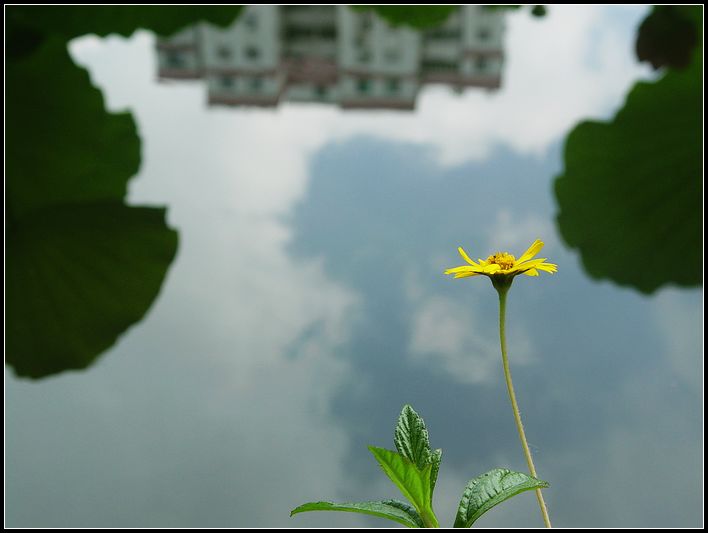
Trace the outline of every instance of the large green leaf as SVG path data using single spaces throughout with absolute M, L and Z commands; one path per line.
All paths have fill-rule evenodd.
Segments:
M 413 507 L 403 502 L 395 500 L 385 500 L 383 501 L 375 501 L 351 503 L 313 502 L 302 505 L 291 511 L 291 516 L 302 512 L 315 511 L 338 511 L 360 513 L 389 519 L 411 528 L 419 528 L 424 527 L 423 521 Z
M 386 474 L 402 493 L 413 505 L 427 526 L 434 523 L 437 528 L 437 520 L 433 512 L 431 503 L 432 499 L 431 484 L 431 464 L 419 471 L 414 463 L 396 452 L 372 446 L 368 447 Z
M 548 483 L 529 476 L 525 474 L 504 469 L 494 469 L 470 481 L 466 487 L 459 505 L 454 528 L 469 528 L 480 516 L 493 507 L 506 500 L 522 492 L 535 489 L 549 487 Z
M 86 70 L 75 65 L 68 54 L 65 42 L 57 38 L 47 39 L 31 56 L 6 64 L 6 181 L 9 218 L 19 218 L 36 209 L 58 204 L 121 199 L 125 196 L 128 181 L 140 168 L 140 142 L 133 117 L 128 113 L 110 114 L 105 111 L 102 93 L 92 85 Z M 51 87 L 46 86 L 51 79 Z
M 690 65 L 695 47 L 698 40 L 698 29 L 697 24 L 701 23 L 702 8 L 695 6 L 666 5 L 656 5 L 639 26 L 635 48 L 637 57 L 641 61 L 649 61 L 655 69 L 666 66 L 674 68 L 684 68 Z
M 228 5 L 209 6 L 201 5 L 62 5 L 27 6 L 7 6 L 6 15 L 9 25 L 36 30 L 44 34 L 57 34 L 69 39 L 86 34 L 105 36 L 113 33 L 128 36 L 138 29 L 147 29 L 161 35 L 169 35 L 188 25 L 201 21 L 206 21 L 223 27 L 230 24 L 240 13 L 244 6 Z
M 564 155 L 565 169 L 554 185 L 560 211 L 557 220 L 562 236 L 570 246 L 579 249 L 585 268 L 592 277 L 610 279 L 622 285 L 629 285 L 647 294 L 668 283 L 685 286 L 700 285 L 702 278 L 702 115 L 702 56 L 697 50 L 690 68 L 679 71 L 669 71 L 656 82 L 638 82 L 628 95 L 626 102 L 611 122 L 584 122 L 574 128 L 567 138 Z
M 37 378 L 70 369 L 81 369 L 92 363 L 98 355 L 113 344 L 120 333 L 142 318 L 158 293 L 167 269 L 176 252 L 177 233 L 165 226 L 164 209 L 125 206 L 119 200 L 84 204 L 68 204 L 39 210 L 21 219 L 7 235 L 6 292 L 6 363 L 12 366 L 18 375 Z
M 19 375 L 38 378 L 65 370 L 86 367 L 124 331 L 143 317 L 158 293 L 168 267 L 176 252 L 177 234 L 166 226 L 164 209 L 129 207 L 123 201 L 128 180 L 140 167 L 140 143 L 131 114 L 107 114 L 100 91 L 91 85 L 87 72 L 72 63 L 63 40 L 56 37 L 44 39 L 32 53 L 8 62 L 6 69 L 6 361 Z

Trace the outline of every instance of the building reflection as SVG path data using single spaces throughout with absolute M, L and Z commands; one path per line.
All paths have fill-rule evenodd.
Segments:
M 503 56 L 504 13 L 499 10 L 490 10 L 480 6 L 461 6 L 441 25 L 429 31 L 416 31 L 407 27 L 392 27 L 373 13 L 356 11 L 344 6 L 248 6 L 234 24 L 224 29 L 201 22 L 157 43 L 158 75 L 161 80 L 206 79 L 209 105 L 252 106 L 275 107 L 280 101 L 332 103 L 348 109 L 414 109 L 417 93 L 424 84 L 442 83 L 460 91 L 469 86 L 494 90 L 500 88 Z

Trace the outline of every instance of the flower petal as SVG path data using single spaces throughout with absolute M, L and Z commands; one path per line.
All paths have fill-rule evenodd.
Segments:
M 445 270 L 444 274 L 454 274 L 464 272 L 480 272 L 481 270 L 480 268 L 466 265 L 456 267 Z
M 536 265 L 535 268 L 552 274 L 556 272 L 557 272 L 557 266 L 556 264 L 546 263 L 541 263 L 543 264 Z
M 493 263 L 489 263 L 491 264 L 486 264 L 483 268 L 483 273 L 493 273 L 498 271 L 501 270 L 501 269 L 500 265 Z
M 523 272 L 524 275 L 531 276 L 539 276 L 539 275 L 538 271 L 534 268 L 531 269 Z
M 528 260 L 534 257 L 543 248 L 544 244 L 542 241 L 537 239 L 521 256 L 516 262 L 517 264 Z
M 530 268 L 534 268 L 538 265 L 543 264 L 548 258 L 537 258 L 535 259 L 528 260 L 521 263 L 516 263 L 514 268 L 525 270 Z
M 480 275 L 480 273 L 469 271 L 470 272 L 466 272 L 456 273 L 454 276 L 455 279 L 469 277 Z
M 473 266 L 478 266 L 478 264 L 473 261 L 467 254 L 462 247 L 458 247 L 458 251 L 464 260 L 468 263 Z

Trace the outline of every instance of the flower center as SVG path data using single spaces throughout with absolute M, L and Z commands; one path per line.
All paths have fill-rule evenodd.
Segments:
M 488 257 L 487 262 L 491 264 L 495 264 L 500 265 L 501 269 L 506 270 L 512 268 L 515 262 L 515 258 L 513 255 L 503 252 L 499 252 L 495 254 Z

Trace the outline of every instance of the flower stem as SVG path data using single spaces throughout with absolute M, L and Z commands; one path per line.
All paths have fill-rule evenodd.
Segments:
M 532 457 L 526 438 L 513 385 L 507 354 L 505 332 L 506 297 L 510 285 L 501 287 L 495 285 L 499 295 L 499 308 L 500 340 L 504 374 L 516 425 L 524 452 L 530 473 L 536 479 L 537 475 Z M 535 491 L 545 526 L 548 528 L 552 527 L 544 499 L 540 489 L 536 489 Z

